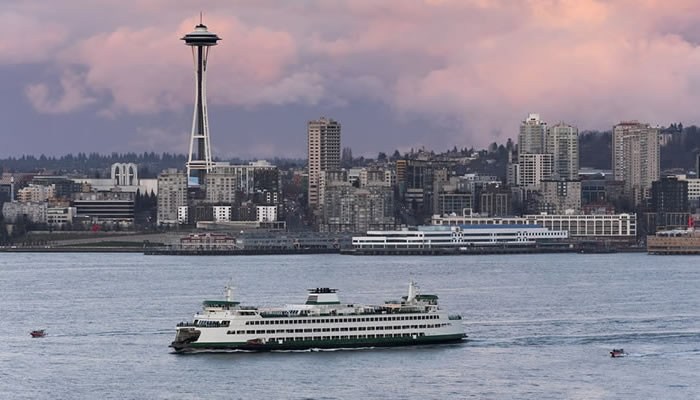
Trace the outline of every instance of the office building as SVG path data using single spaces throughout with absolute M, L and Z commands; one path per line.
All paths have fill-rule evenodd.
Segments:
M 619 123 L 613 127 L 612 150 L 612 162 L 614 179 L 625 182 L 625 193 L 634 205 L 638 205 L 650 197 L 652 182 L 658 180 L 660 175 L 659 134 L 659 129 L 635 121 Z
M 331 170 L 336 170 L 340 168 L 340 145 L 341 127 L 340 123 L 334 120 L 323 117 L 318 120 L 309 121 L 307 125 L 308 147 L 308 204 L 310 208 L 317 209 L 319 205 L 319 177 L 324 171 Z

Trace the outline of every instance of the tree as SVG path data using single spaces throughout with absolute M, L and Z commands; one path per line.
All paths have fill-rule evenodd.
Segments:
M 377 161 L 384 162 L 387 160 L 387 155 L 383 152 L 379 152 L 378 156 L 377 157 Z

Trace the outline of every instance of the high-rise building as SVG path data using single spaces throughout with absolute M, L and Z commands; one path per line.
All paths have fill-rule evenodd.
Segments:
M 579 147 L 578 132 L 577 128 L 567 124 L 560 123 L 547 129 L 545 144 L 545 153 L 552 154 L 553 160 L 553 171 L 552 178 L 558 180 L 573 180 L 578 179 L 579 163 Z
M 547 129 L 547 125 L 546 122 L 540 120 L 540 114 L 529 114 L 527 119 L 521 122 L 518 140 L 518 150 L 519 154 L 532 153 L 545 153 L 545 137 Z
M 308 206 L 315 209 L 319 207 L 319 177 L 324 171 L 331 170 L 336 170 L 340 168 L 340 141 L 341 127 L 340 123 L 334 120 L 322 117 L 318 120 L 309 121 L 307 125 L 308 145 Z
M 183 172 L 176 169 L 165 169 L 158 177 L 157 218 L 158 224 L 176 224 L 183 220 L 183 215 L 180 207 L 187 208 L 187 175 Z
M 696 177 L 699 178 L 700 178 L 700 152 L 696 154 Z
M 552 154 L 534 153 L 519 154 L 519 185 L 531 187 L 538 186 L 542 180 L 550 180 L 552 176 L 553 164 L 553 158 Z
M 624 181 L 626 194 L 635 205 L 641 204 L 643 200 L 649 198 L 652 182 L 658 180 L 660 175 L 659 128 L 653 128 L 648 124 L 643 124 L 636 121 L 618 123 L 613 127 L 612 148 L 612 163 L 614 179 Z
M 200 185 L 204 184 L 206 173 L 210 171 L 213 165 L 209 132 L 209 125 L 206 98 L 206 73 L 210 48 L 216 45 L 221 38 L 207 30 L 207 26 L 201 23 L 201 15 L 200 22 L 196 27 L 194 31 L 181 38 L 192 50 L 196 79 L 196 86 L 194 108 L 194 114 L 192 126 L 187 166 L 187 174 L 189 178 L 191 170 L 196 170 L 198 174 L 198 180 Z

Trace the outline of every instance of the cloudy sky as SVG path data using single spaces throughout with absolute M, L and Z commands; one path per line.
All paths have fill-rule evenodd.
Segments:
M 191 124 L 194 78 L 191 54 L 179 38 L 195 26 L 201 6 L 206 26 L 224 39 L 211 53 L 208 80 L 211 134 L 215 157 L 305 157 L 305 122 L 323 115 L 342 121 L 342 143 L 359 155 L 424 146 L 435 149 L 470 146 L 479 147 L 516 136 L 519 122 L 530 112 L 539 112 L 547 122 L 566 121 L 583 129 L 608 129 L 618 120 L 635 119 L 663 126 L 672 122 L 697 123 L 700 106 L 700 0 L 209 0 L 203 3 L 181 0 L 102 0 L 20 1 L 4 0 L 0 12 L 0 156 L 40 153 L 154 151 L 186 152 Z

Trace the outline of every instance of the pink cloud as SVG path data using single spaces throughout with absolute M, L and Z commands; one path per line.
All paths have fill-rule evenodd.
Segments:
M 330 104 L 341 108 L 356 102 L 382 102 L 396 110 L 397 118 L 423 118 L 448 123 L 458 141 L 491 142 L 494 134 L 513 138 L 519 122 L 527 112 L 537 111 L 550 121 L 565 120 L 582 128 L 607 128 L 620 119 L 637 118 L 657 125 L 680 120 L 698 123 L 695 104 L 700 100 L 700 30 L 695 20 L 700 10 L 700 2 L 693 0 L 414 0 L 387 2 L 368 0 L 285 2 L 278 1 L 238 2 L 219 0 L 210 2 L 204 22 L 224 39 L 211 53 L 209 84 L 210 103 L 240 107 L 293 104 Z M 178 38 L 192 29 L 198 18 L 182 19 L 182 15 L 197 15 L 188 2 L 154 0 L 147 2 L 104 2 L 105 14 L 104 28 L 93 30 L 54 59 L 61 68 L 76 69 L 83 96 L 105 95 L 111 100 L 105 114 L 158 112 L 179 109 L 193 99 L 191 56 Z M 39 83 L 26 90 L 38 110 L 71 108 L 48 102 L 48 86 Z M 53 49 L 64 47 L 65 34 L 52 41 L 40 39 L 38 47 Z M 131 23 L 131 15 L 136 15 L 141 23 Z M 9 53 L 4 50 L 0 41 L 0 55 Z M 84 101 L 77 109 L 93 103 Z

